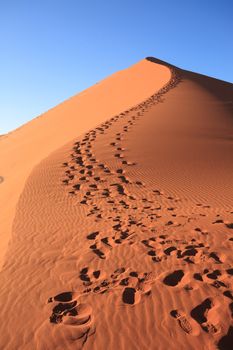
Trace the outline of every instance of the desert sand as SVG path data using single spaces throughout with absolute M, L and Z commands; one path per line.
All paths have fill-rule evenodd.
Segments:
M 231 349 L 233 342 L 233 257 L 232 253 L 233 237 L 233 121 L 232 108 L 233 84 L 187 71 L 149 57 L 132 66 L 107 78 L 12 132 L 0 138 L 0 210 L 1 228 L 0 263 L 0 349 L 18 350 L 85 349 L 91 350 L 120 349 L 138 350 L 197 349 L 202 350 Z

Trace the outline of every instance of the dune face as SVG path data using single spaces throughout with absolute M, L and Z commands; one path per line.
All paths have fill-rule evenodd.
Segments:
M 0 267 L 2 264 L 3 259 L 11 233 L 12 223 L 14 216 L 16 204 L 23 189 L 24 184 L 32 169 L 41 161 L 51 153 L 71 140 L 85 132 L 113 115 L 133 106 L 152 95 L 157 90 L 170 79 L 170 72 L 167 67 L 156 64 L 152 66 L 150 62 L 143 60 L 127 69 L 116 73 L 86 90 L 59 105 L 11 133 L 7 135 L 2 136 L 0 140 L 0 177 L 6 179 L 5 183 L 1 185 L 0 200 L 1 205 L 0 210 L 1 227 L 0 237 L 1 241 L 0 256 Z
M 232 343 L 233 285 L 232 281 L 233 267 L 232 247 L 233 241 L 232 177 L 233 131 L 232 103 L 233 89 L 231 84 L 180 69 L 153 58 L 147 58 L 136 65 L 109 78 L 66 102 L 0 140 L 0 153 L 4 155 L 0 183 L 5 209 L 0 209 L 4 220 L 5 254 L 2 268 L 0 298 L 1 330 L 0 349 L 131 349 L 150 350 L 165 349 L 231 349 Z

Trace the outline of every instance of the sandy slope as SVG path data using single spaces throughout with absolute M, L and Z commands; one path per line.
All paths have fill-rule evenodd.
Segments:
M 232 253 L 233 235 L 232 200 L 233 190 L 231 174 L 233 169 L 232 156 L 233 152 L 232 85 L 224 82 L 181 70 L 170 66 L 169 70 L 160 62 L 150 59 L 133 66 L 135 70 L 143 66 L 144 73 L 135 96 L 135 103 L 141 92 L 141 102 L 150 89 L 147 84 L 154 85 L 154 95 L 149 99 L 122 113 L 114 113 L 95 128 L 88 124 L 85 134 L 73 140 L 71 132 L 79 134 L 78 127 L 71 125 L 67 144 L 50 154 L 61 142 L 62 137 L 51 145 L 42 145 L 43 152 L 33 148 L 34 159 L 27 157 L 28 166 L 23 169 L 22 184 L 27 179 L 23 191 L 20 185 L 17 194 L 21 193 L 14 219 L 12 234 L 1 274 L 1 347 L 5 349 L 145 349 L 229 349 L 232 341 L 233 286 L 232 281 L 233 268 Z M 66 117 L 65 124 L 74 123 Z M 134 90 L 134 85 L 129 81 L 130 90 Z M 43 130 L 42 123 L 40 128 L 35 126 L 35 130 Z M 131 70 L 124 72 L 130 78 Z M 29 124 L 16 132 L 21 133 Z M 34 167 L 28 179 L 28 172 Z
M 120 112 L 138 103 L 152 94 L 170 79 L 170 72 L 168 68 L 157 64 L 153 65 L 144 59 L 138 63 L 125 70 L 116 73 L 86 90 L 64 102 L 35 119 L 9 134 L 1 137 L 0 142 L 0 176 L 5 181 L 1 183 L 0 200 L 0 214 L 1 228 L 0 237 L 1 241 L 0 254 L 0 267 L 8 243 L 11 232 L 12 221 L 14 216 L 16 203 L 23 188 L 26 179 L 34 167 L 38 163 L 52 152 L 79 135 L 115 114 Z

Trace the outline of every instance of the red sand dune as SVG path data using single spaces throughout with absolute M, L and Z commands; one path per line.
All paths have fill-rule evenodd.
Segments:
M 147 58 L 139 63 L 104 80 L 0 139 L 1 238 L 0 309 L 0 349 L 37 349 L 41 350 L 60 349 L 138 349 L 142 350 L 191 349 L 231 349 L 233 328 L 233 256 L 232 159 L 233 149 L 232 84 L 180 69 L 153 58 Z

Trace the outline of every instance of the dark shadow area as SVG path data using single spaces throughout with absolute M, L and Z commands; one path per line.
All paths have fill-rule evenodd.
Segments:
M 233 84 L 228 82 L 211 77 L 197 73 L 182 69 L 166 62 L 155 58 L 153 57 L 146 57 L 146 61 L 147 60 L 154 63 L 163 65 L 176 70 L 181 76 L 181 81 L 183 77 L 189 79 L 198 84 L 208 91 L 213 94 L 220 100 L 224 102 L 226 107 L 232 111 L 233 109 Z
M 227 223 L 229 224 L 225 224 L 227 228 L 232 229 L 233 229 L 233 223 Z
M 228 330 L 228 332 L 225 336 L 221 338 L 218 344 L 218 349 L 223 350 L 231 350 L 233 347 L 233 328 L 231 325 Z
M 74 302 L 66 303 L 60 303 L 56 305 L 53 309 L 52 315 L 50 317 L 50 322 L 53 323 L 58 323 L 62 322 L 62 319 L 63 315 L 67 315 L 68 314 L 72 316 L 73 316 L 77 315 L 77 311 L 73 308 L 77 305 L 77 301 L 72 301 Z
M 93 240 L 98 236 L 99 232 L 100 231 L 95 231 L 97 232 L 89 233 L 91 234 L 87 235 L 87 239 L 92 240 Z
M 184 272 L 181 270 L 177 270 L 175 271 L 171 274 L 170 274 L 164 278 L 163 282 L 165 282 L 163 283 L 169 286 L 175 286 L 180 282 L 184 275 Z
M 64 292 L 62 293 L 61 293 L 55 296 L 54 299 L 55 301 L 64 302 L 68 302 L 72 300 L 72 292 Z
M 200 304 L 193 309 L 190 314 L 194 320 L 200 324 L 207 322 L 207 318 L 206 317 L 208 310 L 210 310 L 212 306 L 212 302 L 211 299 L 207 298 Z
M 124 303 L 133 305 L 135 302 L 135 294 L 136 290 L 133 288 L 126 287 L 123 293 L 122 298 L 122 299 Z

